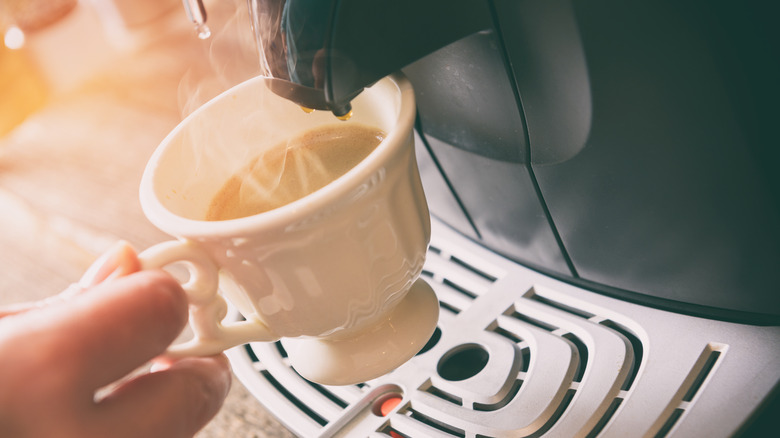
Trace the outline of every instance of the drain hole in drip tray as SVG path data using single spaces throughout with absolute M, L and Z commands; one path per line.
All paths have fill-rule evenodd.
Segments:
M 459 381 L 467 379 L 476 375 L 485 367 L 488 361 L 489 357 L 488 351 L 483 347 L 477 344 L 464 344 L 451 350 L 443 356 L 438 365 L 437 370 L 439 375 L 443 378 L 450 381 Z

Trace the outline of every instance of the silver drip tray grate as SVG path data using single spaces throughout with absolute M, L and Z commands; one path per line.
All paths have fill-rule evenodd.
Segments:
M 235 373 L 252 394 L 289 429 L 301 437 L 473 437 L 558 436 L 562 437 L 691 436 L 731 436 L 740 428 L 780 380 L 780 327 L 747 326 L 685 316 L 635 305 L 588 292 L 537 273 L 493 254 L 434 220 L 432 241 L 423 275 L 437 293 L 442 311 L 435 334 L 418 356 L 386 376 L 354 386 L 332 387 L 307 382 L 290 367 L 281 343 L 252 343 L 228 351 Z

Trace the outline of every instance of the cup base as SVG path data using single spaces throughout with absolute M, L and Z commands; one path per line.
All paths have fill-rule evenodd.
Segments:
M 423 348 L 433 333 L 438 321 L 439 305 L 435 294 L 430 286 L 423 279 L 418 279 L 388 317 L 380 323 L 367 329 L 355 338 L 334 340 L 326 338 L 284 338 L 282 342 L 293 368 L 302 376 L 311 381 L 325 385 L 348 385 L 368 381 L 386 374 L 409 360 Z

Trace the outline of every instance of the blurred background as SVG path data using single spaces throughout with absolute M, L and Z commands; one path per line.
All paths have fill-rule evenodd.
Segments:
M 138 200 L 138 185 L 147 160 L 160 141 L 186 115 L 216 94 L 260 72 L 245 0 L 206 0 L 211 35 L 209 39 L 199 39 L 179 0 L 1 0 L 0 5 L 0 199 L 0 304 L 34 300 L 54 295 L 78 279 L 95 258 L 117 240 L 126 239 L 139 250 L 170 238 L 146 221 Z M 221 414 L 197 437 L 292 437 L 236 380 Z

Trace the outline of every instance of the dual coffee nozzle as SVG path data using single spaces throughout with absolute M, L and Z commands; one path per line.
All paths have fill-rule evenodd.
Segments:
M 183 4 L 189 20 L 194 24 L 199 38 L 206 39 L 211 36 L 211 32 L 206 24 L 207 16 L 205 7 L 202 0 L 183 0 Z
M 272 78 L 270 85 L 273 92 L 299 105 L 304 111 L 323 110 L 331 111 L 339 120 L 348 120 L 352 113 L 351 101 L 363 88 L 335 102 L 323 85 L 322 72 L 315 61 L 323 51 L 322 47 L 314 51 L 305 46 L 313 40 L 306 36 L 296 24 L 295 13 L 285 0 L 248 0 L 253 29 L 264 69 L 263 75 Z M 199 38 L 206 39 L 212 35 L 207 23 L 207 13 L 202 0 L 183 0 L 183 4 L 189 20 L 194 24 Z M 314 40 L 321 39 L 318 31 L 307 31 L 306 35 L 314 35 Z M 314 4 L 309 3 L 307 10 L 310 11 Z M 307 59 L 307 54 L 315 53 Z M 310 71 L 304 72 L 307 67 Z

